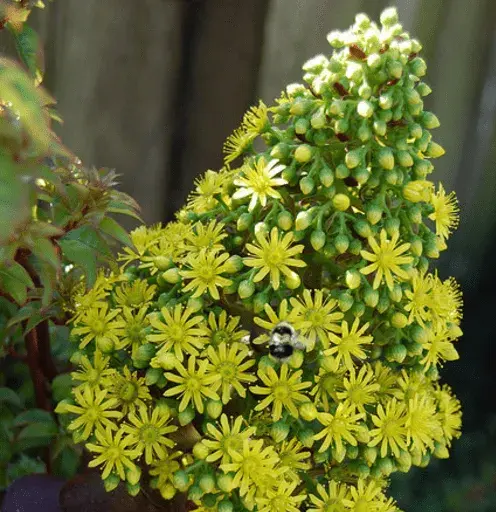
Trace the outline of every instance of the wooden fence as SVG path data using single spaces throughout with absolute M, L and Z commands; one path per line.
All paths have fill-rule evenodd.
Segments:
M 56 0 L 44 11 L 35 13 L 35 24 L 46 42 L 46 86 L 59 100 L 59 110 L 66 122 L 60 130 L 64 140 L 86 164 L 115 168 L 122 176 L 122 187 L 140 202 L 146 222 L 170 219 L 193 185 L 194 178 L 204 170 L 220 168 L 222 141 L 238 124 L 245 109 L 259 97 L 270 102 L 287 83 L 300 80 L 302 63 L 317 53 L 330 51 L 325 36 L 332 29 L 348 27 L 360 10 L 377 19 L 381 10 L 392 3 L 378 0 Z M 457 191 L 463 211 L 462 223 L 443 262 L 444 270 L 460 278 L 468 292 L 480 284 L 488 269 L 486 258 L 492 253 L 496 214 L 495 136 L 496 100 L 496 2 L 492 0 L 396 0 L 404 27 L 423 42 L 428 68 L 427 80 L 434 92 L 427 100 L 427 107 L 438 115 L 442 124 L 435 134 L 448 153 L 438 161 L 436 177 Z

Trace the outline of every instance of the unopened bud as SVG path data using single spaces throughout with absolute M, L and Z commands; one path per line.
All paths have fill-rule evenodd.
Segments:
M 355 289 L 359 287 L 361 283 L 361 275 L 358 271 L 354 270 L 347 270 L 345 276 L 345 280 L 347 285 L 351 290 Z
M 345 211 L 350 207 L 351 201 L 350 203 L 350 199 L 347 195 L 340 193 L 338 193 L 333 197 L 332 202 L 333 205 L 336 210 L 341 211 Z
M 292 227 L 293 223 L 293 218 L 290 212 L 286 211 L 282 211 L 284 212 L 279 213 L 277 219 L 277 223 L 278 227 L 285 231 L 289 231 Z
M 311 159 L 313 155 L 313 151 L 312 147 L 306 144 L 302 144 L 296 148 L 294 155 L 295 160 L 300 163 L 305 163 L 311 160 Z

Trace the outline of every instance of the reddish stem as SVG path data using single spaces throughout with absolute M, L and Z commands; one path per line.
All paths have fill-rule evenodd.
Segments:
M 51 352 L 50 340 L 50 336 L 48 324 L 48 320 L 43 320 L 36 328 L 38 340 L 39 358 L 41 368 L 46 378 L 51 382 L 56 377 L 58 373 L 53 360 Z
M 52 409 L 46 386 L 45 376 L 40 364 L 40 358 L 38 338 L 36 329 L 32 329 L 25 337 L 25 343 L 27 354 L 26 358 L 34 388 L 36 403 L 37 407 L 51 412 Z

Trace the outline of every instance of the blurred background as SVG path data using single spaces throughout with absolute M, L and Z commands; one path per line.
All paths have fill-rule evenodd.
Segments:
M 432 179 L 443 181 L 447 190 L 457 191 L 462 213 L 460 226 L 438 268 L 443 279 L 453 274 L 461 284 L 466 298 L 464 335 L 458 347 L 461 359 L 446 366 L 443 375 L 464 404 L 464 436 L 455 443 L 451 459 L 433 462 L 427 469 L 395 476 L 392 493 L 406 511 L 496 511 L 496 488 L 495 357 L 493 343 L 496 314 L 496 267 L 493 263 L 496 246 L 496 2 L 492 0 L 399 0 L 395 3 L 378 0 L 79 0 L 57 0 L 44 11 L 33 12 L 34 24 L 46 43 L 46 88 L 59 100 L 58 110 L 66 123 L 56 130 L 85 164 L 114 168 L 121 174 L 121 188 L 140 202 L 146 223 L 171 220 L 192 187 L 195 177 L 206 170 L 222 167 L 222 142 L 240 122 L 243 112 L 260 98 L 270 103 L 288 83 L 301 80 L 301 65 L 314 54 L 331 51 L 325 36 L 331 29 L 344 29 L 351 25 L 356 13 L 362 11 L 377 20 L 383 7 L 397 5 L 403 26 L 422 42 L 428 67 L 427 81 L 434 91 L 426 100 L 426 108 L 434 112 L 442 122 L 434 134 L 447 151 L 439 161 Z

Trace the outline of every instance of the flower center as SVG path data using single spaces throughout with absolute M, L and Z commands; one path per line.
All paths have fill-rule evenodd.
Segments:
M 394 252 L 388 249 L 387 250 L 383 250 L 378 254 L 377 259 L 378 265 L 382 268 L 390 268 L 394 260 Z
M 152 445 L 157 442 L 159 435 L 157 428 L 152 425 L 144 425 L 140 430 L 140 437 L 143 442 L 148 445 Z
M 287 399 L 289 397 L 290 393 L 287 384 L 283 383 L 285 384 L 280 384 L 274 387 L 273 390 L 273 394 L 275 398 L 275 399 L 283 401 Z
M 190 376 L 190 377 L 187 381 L 186 385 L 188 390 L 194 392 L 200 390 L 201 386 L 201 382 L 198 378 Z
M 136 387 L 135 383 L 129 382 L 125 382 L 122 386 L 119 393 L 119 398 L 124 402 L 132 402 L 137 398 L 138 394 L 137 385 Z
M 106 327 L 106 322 L 102 320 L 98 319 L 96 319 L 92 321 L 91 327 L 94 333 L 98 335 L 103 333 L 105 331 Z
M 93 368 L 87 371 L 87 382 L 90 384 L 94 384 L 98 382 L 100 375 L 100 371 L 99 371 L 96 369 Z
M 171 325 L 167 331 L 168 337 L 174 342 L 179 342 L 183 340 L 184 336 L 184 329 L 179 325 Z
M 128 338 L 134 343 L 137 342 L 141 342 L 143 339 L 142 330 L 142 326 L 139 322 L 136 322 L 128 324 L 127 329 L 127 334 Z
M 224 452 L 228 454 L 230 450 L 239 451 L 242 449 L 242 439 L 237 435 L 226 435 L 222 440 L 221 445 Z
M 236 369 L 235 364 L 229 361 L 226 361 L 221 363 L 218 368 L 218 371 L 224 381 L 231 381 L 235 379 L 236 373 Z
M 217 345 L 223 342 L 227 342 L 230 338 L 229 334 L 227 331 L 223 330 L 218 330 L 213 333 L 213 334 L 211 338 L 213 343 Z

